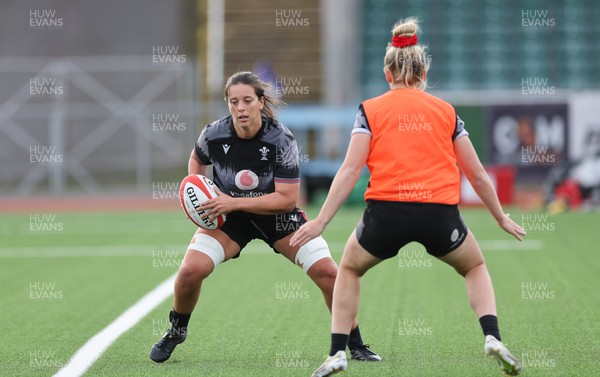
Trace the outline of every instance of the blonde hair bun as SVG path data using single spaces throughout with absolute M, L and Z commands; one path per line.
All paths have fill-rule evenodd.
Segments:
M 419 22 L 417 18 L 413 17 L 410 17 L 403 20 L 398 21 L 394 26 L 392 32 L 393 36 L 406 37 L 411 37 L 420 31 Z

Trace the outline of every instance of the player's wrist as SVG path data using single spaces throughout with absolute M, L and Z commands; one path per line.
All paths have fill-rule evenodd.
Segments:
M 503 217 L 505 216 L 501 215 L 500 215 L 493 213 L 491 214 L 494 219 L 499 223 L 503 221 Z
M 503 222 L 504 221 L 506 216 L 503 211 L 503 210 L 500 209 L 499 211 L 495 212 L 492 214 L 495 219 L 499 224 Z
M 245 205 L 246 203 L 247 205 L 247 200 L 243 200 L 246 199 L 251 199 L 249 198 L 238 198 L 232 197 L 231 204 L 232 212 L 235 211 L 244 211 L 248 209 Z
M 319 215 L 314 221 L 315 223 L 324 228 L 327 226 L 331 219 L 327 220 Z

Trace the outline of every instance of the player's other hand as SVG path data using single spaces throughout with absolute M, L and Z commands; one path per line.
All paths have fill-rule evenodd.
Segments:
M 205 210 L 209 216 L 209 218 L 211 221 L 221 215 L 229 213 L 237 210 L 237 202 L 236 198 L 234 198 L 221 192 L 216 186 L 212 186 L 218 196 L 215 198 L 208 200 L 198 207 L 198 211 Z
M 325 228 L 325 224 L 322 223 L 316 220 L 311 220 L 303 225 L 295 231 L 290 241 L 290 246 L 302 246 L 309 241 L 321 235 Z
M 498 221 L 498 225 L 505 231 L 513 236 L 520 241 L 522 241 L 522 236 L 526 235 L 526 231 L 518 224 L 510 218 L 510 214 L 504 214 L 500 221 Z

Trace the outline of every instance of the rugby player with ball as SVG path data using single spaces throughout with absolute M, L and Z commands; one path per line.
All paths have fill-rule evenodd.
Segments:
M 296 207 L 300 184 L 298 147 L 292 133 L 275 119 L 272 107 L 280 105 L 280 101 L 265 94 L 269 86 L 252 72 L 237 72 L 230 77 L 225 86 L 225 97 L 230 115 L 207 125 L 203 130 L 189 159 L 188 174 L 181 187 L 182 205 L 188 216 L 199 226 L 190 243 L 175 280 L 173 308 L 169 315 L 171 327 L 150 351 L 150 359 L 159 363 L 168 360 L 175 347 L 186 339 L 189 320 L 198 300 L 202 283 L 220 263 L 237 257 L 251 239 L 261 239 L 277 252 L 299 266 L 321 290 L 327 306 L 330 311 L 337 268 L 325 240 L 319 236 L 300 246 L 290 246 L 290 240 L 295 231 L 307 221 L 305 213 Z M 353 360 L 378 361 L 382 359 L 363 343 L 356 318 L 351 325 L 348 344 Z M 208 165 L 213 165 L 214 187 L 205 177 Z

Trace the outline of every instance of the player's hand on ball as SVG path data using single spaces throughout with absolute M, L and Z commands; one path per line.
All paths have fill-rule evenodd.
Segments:
M 309 241 L 321 235 L 325 228 L 325 224 L 322 223 L 316 220 L 311 220 L 303 225 L 294 232 L 294 234 L 290 240 L 290 246 L 302 246 Z
M 504 230 L 508 233 L 512 235 L 521 242 L 522 240 L 522 236 L 526 235 L 526 231 L 518 224 L 510 218 L 510 214 L 504 214 L 503 218 L 499 222 L 498 220 L 498 225 Z
M 237 202 L 236 198 L 234 198 L 221 192 L 215 185 L 213 189 L 218 196 L 209 200 L 201 204 L 198 209 L 201 210 L 205 210 L 209 217 L 211 221 L 221 215 L 229 213 L 237 210 Z

